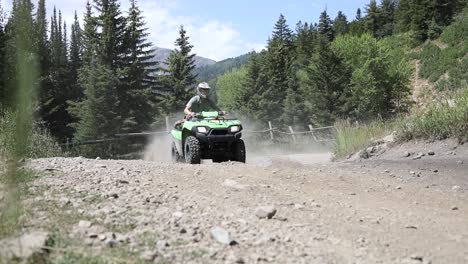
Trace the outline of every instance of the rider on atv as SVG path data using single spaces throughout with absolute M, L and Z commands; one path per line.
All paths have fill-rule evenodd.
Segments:
M 196 113 L 200 113 L 206 111 L 215 111 L 222 112 L 220 108 L 211 100 L 208 98 L 211 88 L 208 83 L 202 81 L 197 87 L 197 95 L 191 98 L 187 104 L 184 112 L 187 116 L 186 119 L 188 119 L 195 115 Z

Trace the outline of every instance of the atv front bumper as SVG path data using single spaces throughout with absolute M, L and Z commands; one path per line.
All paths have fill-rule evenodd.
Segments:
M 196 136 L 200 141 L 202 143 L 209 144 L 221 142 L 232 142 L 240 140 L 242 133 L 240 132 L 223 135 L 214 135 L 197 132 L 196 131 Z

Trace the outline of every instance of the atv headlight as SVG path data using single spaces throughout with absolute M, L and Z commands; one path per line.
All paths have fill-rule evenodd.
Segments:
M 236 125 L 235 126 L 231 126 L 229 129 L 230 133 L 235 133 L 240 131 L 240 126 Z
M 207 127 L 199 126 L 201 127 L 197 127 L 197 131 L 201 133 L 207 133 L 208 131 Z

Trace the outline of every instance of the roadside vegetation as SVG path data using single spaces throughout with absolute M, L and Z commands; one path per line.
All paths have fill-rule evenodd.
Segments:
M 455 92 L 451 97 L 441 98 L 431 104 L 422 112 L 415 112 L 409 115 L 400 125 L 398 129 L 399 137 L 402 140 L 408 140 L 420 138 L 436 140 L 450 138 L 457 138 L 462 142 L 468 141 L 468 87 Z
M 34 122 L 31 128 L 31 133 L 28 134 L 27 144 L 25 149 L 24 158 L 36 158 L 60 156 L 64 154 L 57 142 L 46 129 L 42 128 L 37 122 Z M 16 146 L 14 138 L 18 130 L 16 121 L 18 112 L 4 111 L 0 117 L 0 157 L 8 158 L 6 157 L 15 150 Z
M 352 124 L 348 122 L 342 121 L 335 123 L 336 130 L 336 134 L 334 148 L 334 152 L 335 158 L 343 158 L 349 155 L 356 153 L 365 148 L 368 147 L 371 141 L 378 140 L 392 133 L 396 127 L 396 123 L 385 122 L 381 121 L 375 121 L 368 124 L 360 124 L 358 123 Z
M 456 138 L 461 142 L 468 141 L 468 59 L 467 55 L 468 47 L 466 40 L 468 33 L 468 11 L 466 9 L 455 18 L 453 23 L 441 30 L 440 38 L 429 40 L 421 45 L 405 51 L 408 59 L 417 60 L 422 64 L 418 74 L 420 78 L 427 80 L 437 89 L 425 92 L 434 94 L 434 100 L 421 108 L 409 109 L 390 119 L 372 122 L 368 125 L 356 126 L 341 122 L 337 122 L 337 139 L 335 143 L 335 156 L 341 158 L 358 151 L 369 146 L 372 140 L 384 137 L 396 131 L 398 141 L 406 141 L 414 139 L 422 139 L 435 140 L 451 138 Z M 396 36 L 400 39 L 405 36 Z

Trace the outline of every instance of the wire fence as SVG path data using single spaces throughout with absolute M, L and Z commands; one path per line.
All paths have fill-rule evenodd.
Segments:
M 243 133 L 243 137 L 246 142 L 246 144 L 252 148 L 262 148 L 272 146 L 285 150 L 294 151 L 309 150 L 319 145 L 326 146 L 333 144 L 336 130 L 334 126 L 315 128 L 309 125 L 309 130 L 305 131 L 294 131 L 292 127 L 288 127 L 288 131 L 283 131 L 273 127 L 269 121 L 269 129 L 258 131 L 253 131 L 245 130 Z
M 242 137 L 250 148 L 260 148 L 272 146 L 291 151 L 297 151 L 310 149 L 311 147 L 320 145 L 324 146 L 328 146 L 333 143 L 337 129 L 333 126 L 314 128 L 310 124 L 307 131 L 294 131 L 290 125 L 287 132 L 274 127 L 272 123 L 268 122 L 268 129 L 260 130 L 251 130 L 247 127 L 244 128 Z M 116 157 L 123 158 L 127 157 L 131 158 L 135 156 L 134 153 L 140 153 L 151 140 L 159 137 L 162 138 L 169 136 L 170 131 L 172 128 L 169 121 L 166 121 L 166 131 L 131 133 L 123 133 L 115 134 L 106 138 L 82 141 L 68 142 L 60 145 L 65 149 L 72 153 L 83 146 L 100 144 L 100 148 L 113 150 L 120 149 L 120 151 L 114 151 L 121 153 Z

